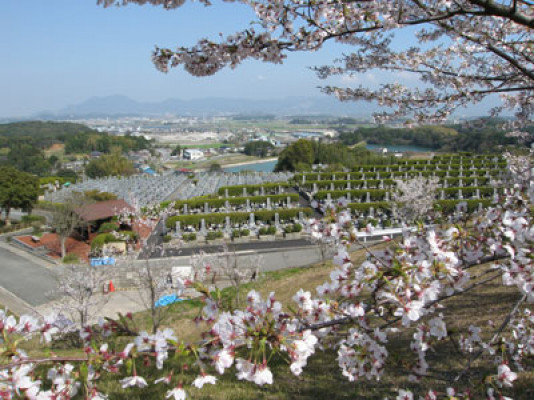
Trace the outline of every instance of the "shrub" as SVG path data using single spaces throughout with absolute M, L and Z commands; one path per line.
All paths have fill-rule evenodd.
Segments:
M 37 235 L 41 233 L 42 231 L 42 226 L 41 222 L 37 221 L 33 221 L 35 222 L 32 222 L 31 226 L 33 229 L 33 235 Z
M 94 238 L 91 244 L 91 248 L 94 249 L 99 249 L 103 247 L 107 243 L 119 241 L 115 236 L 110 233 L 102 233 Z
M 104 223 L 99 227 L 98 232 L 101 233 L 106 233 L 111 232 L 117 230 L 118 226 L 116 223 L 110 222 L 106 222 L 108 223 Z
M 172 236 L 168 234 L 166 235 L 164 235 L 163 238 L 163 242 L 166 243 L 170 242 L 172 240 Z
M 69 253 L 63 258 L 62 262 L 65 264 L 78 264 L 80 261 L 78 255 L 74 253 Z
M 263 227 L 259 229 L 259 234 L 260 236 L 267 235 L 272 235 L 276 234 L 276 227 L 272 226 L 268 226 L 270 227 Z
M 34 222 L 38 222 L 42 224 L 44 224 L 46 223 L 46 219 L 44 216 L 34 215 L 25 215 L 21 217 L 21 222 L 24 224 L 31 224 Z
M 195 241 L 197 238 L 196 233 L 191 233 L 187 234 L 183 234 L 182 236 L 182 239 L 185 241 Z
M 243 229 L 240 231 L 240 235 L 244 237 L 246 237 L 250 235 L 250 230 L 248 229 Z
M 213 240 L 221 238 L 223 238 L 223 232 L 219 231 L 214 231 L 216 232 L 208 232 L 206 236 L 206 240 Z
M 284 231 L 287 233 L 297 233 L 302 231 L 302 225 L 297 223 L 296 224 L 288 225 L 284 228 Z

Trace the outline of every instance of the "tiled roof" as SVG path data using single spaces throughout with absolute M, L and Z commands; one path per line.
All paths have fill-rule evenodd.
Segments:
M 135 212 L 135 209 L 122 199 L 112 200 L 99 202 L 75 209 L 75 212 L 84 220 L 88 222 L 93 221 L 109 218 L 114 216 L 119 215 L 125 212 Z

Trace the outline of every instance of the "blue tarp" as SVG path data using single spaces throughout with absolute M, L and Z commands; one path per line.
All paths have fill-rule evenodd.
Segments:
M 155 307 L 158 307 L 167 306 L 174 303 L 182 301 L 184 299 L 179 298 L 176 294 L 170 294 L 172 295 L 167 295 L 163 296 L 155 302 Z
M 112 257 L 103 257 L 101 258 L 91 258 L 90 260 L 90 264 L 91 266 L 110 265 L 115 265 L 116 260 Z

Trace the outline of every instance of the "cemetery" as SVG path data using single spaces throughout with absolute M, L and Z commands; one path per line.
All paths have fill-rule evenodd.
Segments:
M 483 155 L 469 156 L 456 155 L 440 155 L 424 160 L 395 160 L 395 164 L 377 165 L 359 165 L 351 171 L 291 173 L 201 173 L 171 174 L 164 176 L 137 176 L 125 178 L 110 177 L 85 181 L 65 188 L 47 193 L 47 200 L 59 202 L 74 191 L 100 190 L 112 193 L 125 200 L 146 215 L 163 218 L 167 232 L 165 239 L 169 246 L 179 245 L 198 246 L 226 241 L 235 242 L 297 238 L 306 233 L 310 218 L 328 215 L 330 208 L 348 209 L 355 227 L 362 229 L 370 224 L 381 229 L 402 227 L 406 222 L 393 213 L 392 202 L 398 180 L 407 180 L 417 177 L 438 179 L 439 188 L 435 194 L 434 209 L 446 218 L 455 213 L 470 213 L 490 205 L 504 190 L 497 185 L 506 164 L 503 158 Z
M 233 240 L 245 237 L 261 239 L 262 236 L 270 235 L 287 238 L 292 226 L 305 227 L 309 221 L 310 216 L 327 215 L 329 208 L 349 209 L 356 227 L 363 228 L 370 224 L 380 228 L 401 227 L 404 222 L 392 215 L 392 194 L 396 189 L 395 181 L 417 177 L 439 177 L 439 188 L 433 205 L 444 217 L 456 213 L 470 213 L 490 205 L 503 190 L 494 184 L 501 178 L 506 163 L 502 159 L 491 156 L 462 157 L 456 156 L 437 156 L 430 160 L 399 160 L 396 164 L 384 165 L 361 165 L 351 172 L 321 172 L 296 174 L 287 182 L 225 186 L 220 187 L 213 194 L 198 198 L 162 203 L 163 207 L 170 207 L 167 212 L 166 227 L 173 232 L 171 237 L 197 243 L 212 240 Z
M 165 175 L 157 176 L 139 175 L 127 177 L 109 177 L 97 179 L 87 179 L 83 181 L 58 190 L 54 188 L 46 193 L 44 200 L 60 204 L 74 192 L 79 192 L 83 193 L 87 191 L 96 190 L 115 194 L 119 199 L 123 199 L 137 208 L 157 205 L 165 201 L 190 199 L 216 192 L 223 187 L 242 185 L 260 185 L 264 183 L 279 182 L 287 182 L 294 174 L 289 172 L 273 173 L 266 172 L 241 174 L 229 173 L 214 173 L 203 172 L 190 174 L 178 173 L 172 173 Z

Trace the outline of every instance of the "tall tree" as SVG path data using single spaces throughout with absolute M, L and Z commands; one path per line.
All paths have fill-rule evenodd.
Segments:
M 10 211 L 14 208 L 19 208 L 26 212 L 30 212 L 38 199 L 39 189 L 39 183 L 38 178 L 28 173 L 22 172 L 12 167 L 0 167 L 0 206 L 5 213 L 5 221 L 6 225 L 10 225 Z
M 134 170 L 132 162 L 127 159 L 120 154 L 120 151 L 114 151 L 110 154 L 107 154 L 102 156 L 97 159 L 91 161 L 86 167 L 85 171 L 88 176 L 92 178 L 108 176 L 125 176 L 134 174 Z
M 91 200 L 83 195 L 75 192 L 69 197 L 65 199 L 64 203 L 57 207 L 52 214 L 52 219 L 51 224 L 55 231 L 60 241 L 61 249 L 61 256 L 63 259 L 66 255 L 66 241 L 71 234 L 75 231 L 75 229 L 85 224 L 85 223 L 75 211 L 78 208 L 91 202 Z
M 275 168 L 276 171 L 282 171 L 287 170 L 294 171 L 299 164 L 310 166 L 314 160 L 314 150 L 311 141 L 303 139 L 299 139 L 284 149 L 279 156 L 278 162 Z

